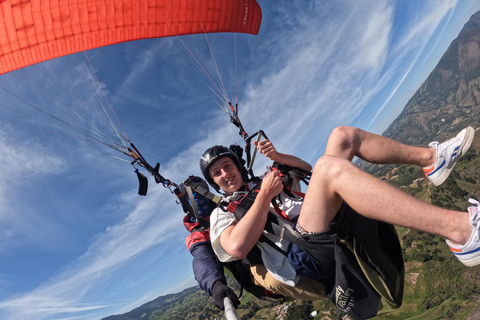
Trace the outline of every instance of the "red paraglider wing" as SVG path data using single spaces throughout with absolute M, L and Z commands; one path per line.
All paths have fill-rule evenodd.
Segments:
M 257 34 L 260 26 L 261 18 L 261 10 L 256 0 L 103 0 L 0 0 L 0 74 L 40 62 L 69 54 L 94 48 L 133 40 L 199 33 L 222 32 L 233 32 Z

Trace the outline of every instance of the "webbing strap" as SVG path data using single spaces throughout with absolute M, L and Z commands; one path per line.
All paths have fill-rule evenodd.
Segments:
M 253 155 L 251 158 L 251 160 L 248 166 L 247 170 L 250 172 L 252 170 L 253 164 L 254 163 L 257 151 L 257 147 L 255 145 Z M 259 134 L 258 133 L 257 139 L 257 143 L 260 142 L 261 137 L 262 139 L 262 134 Z M 260 133 L 260 131 L 258 132 Z
M 284 211 L 281 210 L 276 203 L 273 203 L 274 209 L 277 214 L 283 218 L 290 222 L 293 222 Z
M 209 222 L 204 219 L 200 217 L 197 205 L 196 204 L 192 189 L 188 186 L 184 186 L 184 190 L 186 190 L 187 196 L 190 201 L 188 201 L 186 196 L 182 193 L 178 187 L 173 190 L 177 197 L 177 199 L 180 203 L 185 213 L 194 218 L 196 222 L 202 226 L 205 229 L 209 228 Z M 198 229 L 194 231 L 199 231 Z
M 184 181 L 184 185 L 189 187 L 194 191 L 205 197 L 210 200 L 217 204 L 221 204 L 224 200 L 224 199 L 216 195 L 204 188 L 199 184 L 190 180 L 191 179 L 188 179 Z
M 288 224 L 285 224 L 281 226 L 273 221 L 271 221 L 275 219 L 269 217 L 266 224 L 265 229 L 266 231 L 275 235 L 279 237 L 280 239 L 290 241 L 288 242 L 294 243 L 300 238 L 304 236 L 302 235 L 293 229 L 293 227 Z M 272 213 L 272 215 L 276 220 L 276 218 Z
M 227 208 L 229 212 L 233 213 L 238 222 L 239 222 L 248 211 L 255 200 L 256 197 L 261 184 L 261 179 L 258 184 L 246 195 L 244 194 L 240 194 L 233 198 Z M 284 239 L 294 244 L 301 235 L 293 229 L 289 224 L 285 224 L 281 227 L 277 216 L 270 212 L 269 211 L 264 230 L 273 235 L 277 236 L 282 240 Z M 289 248 L 285 251 L 279 247 L 271 240 L 262 234 L 260 237 L 259 241 L 266 243 L 287 257 Z M 289 221 L 291 221 L 285 213 L 279 209 L 277 205 L 274 205 L 276 212 L 281 216 Z
M 232 200 L 227 207 L 227 211 L 232 212 L 237 220 L 237 221 L 241 220 L 243 217 L 248 211 L 253 204 L 256 198 L 258 190 L 255 188 L 246 195 L 242 194 L 238 195 L 234 199 L 230 199 Z
M 193 210 L 192 211 L 197 222 L 198 220 L 199 222 L 200 218 L 198 211 L 198 208 L 195 201 L 192 191 L 192 190 L 189 186 L 185 186 L 186 191 L 190 201 L 190 204 Z
M 293 175 L 298 178 L 302 181 L 303 181 L 308 187 L 310 178 L 311 178 L 312 172 L 302 169 L 296 167 L 292 167 L 287 165 L 276 162 L 274 162 L 273 166 L 273 170 L 280 170 L 281 173 L 284 174 L 288 172 L 291 175 Z
M 263 135 L 264 139 L 269 139 L 266 135 L 263 130 L 259 130 L 259 131 L 250 136 L 246 138 L 244 138 L 246 144 L 245 146 L 245 150 L 247 161 L 247 171 L 249 175 L 253 178 L 255 177 L 252 169 L 256 154 L 257 150 L 257 148 L 255 145 L 254 150 L 253 157 L 251 157 L 251 139 L 258 135 L 257 140 L 258 143 Z

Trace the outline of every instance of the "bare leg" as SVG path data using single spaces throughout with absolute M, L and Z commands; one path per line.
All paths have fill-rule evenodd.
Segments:
M 430 166 L 434 163 L 436 156 L 436 150 L 429 148 L 424 148 L 414 147 L 403 144 L 382 136 L 367 132 L 358 128 L 342 126 L 333 130 L 329 138 L 326 149 L 325 155 L 330 155 L 350 160 L 355 156 L 372 163 L 390 164 L 395 163 L 416 165 L 424 167 Z
M 452 211 L 436 207 L 416 199 L 400 190 L 364 172 L 347 160 L 331 156 L 324 156 L 318 160 L 314 168 L 312 177 L 307 191 L 298 222 L 302 228 L 309 232 L 322 232 L 327 230 L 331 222 L 344 200 L 358 213 L 370 218 L 401 226 L 415 229 L 443 236 L 457 243 L 462 244 L 469 240 L 472 231 L 467 212 Z

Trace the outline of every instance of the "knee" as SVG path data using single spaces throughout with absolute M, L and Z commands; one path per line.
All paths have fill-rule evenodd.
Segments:
M 334 129 L 330 135 L 328 141 L 326 150 L 326 154 L 337 156 L 350 160 L 357 154 L 361 144 L 362 134 L 362 130 L 354 127 L 342 126 Z
M 353 148 L 356 144 L 359 139 L 360 135 L 361 129 L 354 127 L 345 126 L 341 126 L 334 129 L 331 133 L 329 139 L 333 142 L 340 145 L 344 149 Z
M 345 169 L 346 164 L 347 166 L 351 162 L 335 156 L 325 155 L 318 159 L 314 167 L 313 172 L 317 175 L 327 179 L 332 178 L 338 177 Z

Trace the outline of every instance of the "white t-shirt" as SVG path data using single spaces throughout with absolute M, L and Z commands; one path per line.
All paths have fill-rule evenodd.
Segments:
M 290 286 L 295 286 L 300 278 L 290 264 L 288 258 L 270 245 L 264 242 L 257 242 L 256 246 L 260 248 L 263 262 L 266 268 L 274 278 Z M 210 219 L 210 235 L 213 249 L 221 262 L 226 262 L 237 260 L 222 249 L 220 243 L 220 235 L 232 222 L 236 221 L 233 213 L 224 211 L 217 207 L 211 214 Z M 280 194 L 280 200 L 277 207 L 284 212 L 291 219 L 298 217 L 303 201 L 300 197 L 289 197 L 282 191 Z M 280 248 L 284 251 L 288 250 L 289 242 L 264 231 L 264 235 L 271 240 Z M 279 217 L 279 222 L 283 224 L 287 223 L 293 225 L 278 215 L 271 203 L 269 211 Z M 298 181 L 292 189 L 299 190 L 299 184 Z M 255 187 L 256 183 L 249 183 L 247 187 L 251 188 Z M 248 193 L 247 190 L 243 192 L 236 192 L 233 196 L 237 194 Z

